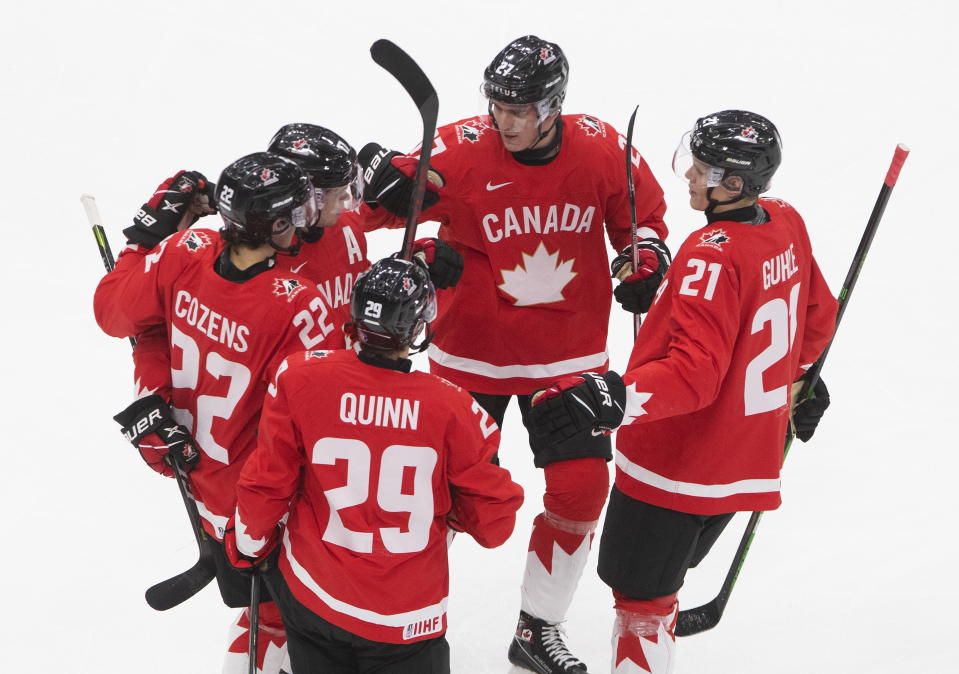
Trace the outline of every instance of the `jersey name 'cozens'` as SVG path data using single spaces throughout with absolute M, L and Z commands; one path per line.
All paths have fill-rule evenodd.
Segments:
M 238 353 L 242 353 L 248 351 L 248 344 L 246 340 L 250 333 L 249 328 L 214 311 L 200 302 L 188 292 L 180 289 L 177 294 L 174 306 L 174 312 L 177 317 L 183 318 L 186 322 L 211 339 L 227 346 Z
M 411 401 L 406 399 L 376 395 L 358 394 L 351 392 L 345 392 L 340 398 L 340 420 L 350 424 L 368 425 L 417 430 L 420 400 Z
M 592 205 L 584 208 L 575 204 L 566 203 L 540 206 L 506 207 L 502 216 L 494 213 L 485 214 L 482 218 L 482 224 L 488 241 L 494 243 L 511 236 L 531 233 L 546 234 L 562 231 L 578 233 L 589 232 L 596 208 Z
M 788 280 L 799 271 L 793 244 L 790 244 L 788 249 L 767 260 L 762 263 L 762 273 L 764 289 L 768 289 L 774 285 Z

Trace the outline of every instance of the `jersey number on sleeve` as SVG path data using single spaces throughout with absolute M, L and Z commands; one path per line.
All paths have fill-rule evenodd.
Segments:
M 376 505 L 385 512 L 410 513 L 406 531 L 399 527 L 384 527 L 377 529 L 386 549 L 392 553 L 410 553 L 422 551 L 427 545 L 434 513 L 432 474 L 438 459 L 436 450 L 428 447 L 392 445 L 384 450 L 380 459 L 379 476 L 376 491 Z M 345 525 L 338 511 L 366 503 L 370 494 L 372 452 L 367 444 L 357 439 L 335 438 L 318 439 L 313 448 L 312 463 L 322 465 L 333 465 L 339 460 L 347 460 L 347 480 L 345 485 L 324 491 L 330 508 L 329 521 L 323 536 L 323 540 L 360 553 L 372 553 L 374 533 L 367 531 L 353 531 Z M 405 468 L 413 469 L 412 494 L 403 493 Z
M 708 269 L 709 277 L 703 295 L 703 299 L 708 300 L 712 300 L 722 266 L 721 263 L 713 262 L 708 264 L 703 260 L 695 258 L 691 258 L 686 265 L 694 270 L 684 277 L 678 294 L 696 297 L 698 296 L 702 287 L 692 287 L 703 278 Z
M 783 381 L 782 385 L 767 391 L 764 387 L 764 373 L 785 358 L 792 348 L 796 333 L 797 321 L 796 313 L 800 287 L 801 283 L 796 283 L 790 290 L 788 306 L 785 299 L 775 297 L 758 308 L 752 320 L 751 334 L 766 333 L 766 326 L 769 326 L 770 344 L 746 366 L 744 392 L 744 407 L 746 416 L 758 414 L 778 409 L 788 402 L 788 392 L 789 381 Z
M 204 453 L 211 458 L 225 464 L 229 464 L 229 451 L 214 439 L 212 432 L 213 418 L 229 419 L 239 401 L 246 392 L 251 380 L 250 370 L 246 366 L 229 360 L 212 350 L 205 357 L 205 373 L 217 380 L 228 379 L 228 388 L 225 396 L 202 395 L 196 398 L 196 414 L 194 438 Z M 182 355 L 181 368 L 171 370 L 173 388 L 196 390 L 199 382 L 201 354 L 199 347 L 193 338 L 172 326 L 171 335 L 171 346 L 180 349 Z

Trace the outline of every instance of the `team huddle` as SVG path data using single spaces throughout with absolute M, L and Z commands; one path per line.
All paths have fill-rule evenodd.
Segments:
M 457 533 L 491 549 L 509 539 L 525 494 L 498 460 L 500 428 L 512 397 L 517 401 L 536 467 L 546 475 L 542 509 L 534 520 L 522 577 L 518 619 L 507 654 L 512 665 L 541 674 L 587 674 L 587 666 L 568 649 L 562 627 L 599 530 L 598 572 L 613 594 L 612 673 L 673 672 L 679 591 L 688 570 L 704 558 L 735 512 L 778 508 L 780 470 L 787 433 L 808 441 L 830 400 L 820 379 L 810 399 L 796 400 L 796 390 L 833 335 L 837 304 L 819 271 L 802 218 L 787 202 L 763 197 L 781 161 L 779 133 L 770 120 L 749 111 L 727 110 L 699 117 L 676 151 L 672 169 L 689 187 L 690 206 L 707 220 L 670 254 L 663 191 L 646 162 L 611 125 L 591 115 L 562 113 L 570 66 L 558 45 L 526 35 L 504 47 L 485 71 L 482 87 L 489 113 L 442 126 L 436 132 L 420 220 L 439 222 L 438 237 L 415 240 L 410 261 L 399 255 L 369 263 L 365 236 L 378 229 L 404 227 L 411 212 L 417 158 L 370 143 L 358 151 L 332 130 L 302 122 L 281 127 L 265 148 L 227 165 L 214 184 L 197 171 L 181 171 L 161 184 L 124 231 L 128 244 L 95 292 L 94 307 L 100 328 L 114 337 L 134 337 L 135 401 L 115 417 L 147 463 L 163 475 L 188 470 L 190 489 L 216 557 L 216 579 L 225 604 L 243 609 L 231 629 L 224 673 L 247 672 L 249 630 L 257 630 L 256 667 L 263 674 L 375 672 L 421 674 L 449 672 L 447 551 Z M 645 318 L 629 359 L 606 351 L 606 333 L 613 301 Z M 251 627 L 251 574 L 263 580 L 255 625 Z M 431 373 L 412 371 L 410 354 L 425 350 Z M 218 232 L 195 224 L 213 212 L 223 219 Z M 630 151 L 635 209 L 622 173 Z M 609 261 L 607 241 L 619 254 Z

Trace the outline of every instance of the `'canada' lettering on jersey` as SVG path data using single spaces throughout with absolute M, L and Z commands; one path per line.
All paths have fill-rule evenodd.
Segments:
M 526 394 L 570 373 L 607 369 L 606 334 L 612 295 L 606 237 L 618 251 L 629 243 L 631 221 L 624 172 L 625 139 L 609 125 L 589 115 L 563 115 L 561 148 L 557 157 L 545 166 L 522 165 L 507 151 L 486 117 L 475 117 L 439 128 L 430 165 L 443 176 L 445 186 L 436 188 L 441 200 L 423 213 L 423 219 L 440 221 L 439 235 L 463 254 L 465 264 L 462 279 L 453 290 L 439 292 L 440 309 L 429 353 L 432 371 L 476 393 Z M 663 193 L 643 158 L 632 152 L 639 236 L 666 237 Z M 401 226 L 405 223 L 381 209 L 363 208 L 367 228 Z M 414 157 L 393 160 L 400 168 L 412 170 Z
M 779 477 L 789 413 L 790 386 L 819 356 L 833 334 L 837 305 L 815 261 L 803 220 L 793 208 L 779 200 L 759 199 L 771 220 L 761 225 L 717 221 L 690 235 L 678 252 L 639 334 L 624 380 L 627 385 L 626 418 L 617 435 L 616 486 L 627 495 L 663 508 L 708 515 L 745 510 L 770 510 L 780 505 Z
M 467 392 L 431 374 L 387 369 L 365 363 L 352 350 L 302 352 L 284 360 L 264 404 L 256 449 L 242 470 L 237 488 L 236 531 L 239 550 L 256 557 L 277 534 L 277 524 L 288 513 L 278 565 L 296 599 L 329 622 L 364 638 L 386 643 L 407 643 L 438 636 L 445 630 L 448 587 L 447 516 L 485 547 L 499 546 L 512 533 L 523 490 L 511 480 L 507 471 L 490 462 L 499 444 L 499 432 Z
M 214 264 L 225 244 L 214 234 L 204 246 L 182 245 L 195 240 L 202 230 L 185 230 L 166 239 L 147 255 L 132 253 L 120 256 L 115 270 L 102 279 L 95 293 L 94 306 L 97 322 L 106 333 L 118 337 L 146 335 L 153 340 L 137 356 L 168 364 L 172 406 L 176 420 L 188 428 L 203 455 L 190 477 L 198 508 L 209 532 L 219 539 L 234 509 L 236 481 L 240 468 L 255 445 L 255 433 L 263 400 L 271 374 L 286 355 L 304 348 L 327 347 L 323 325 L 326 306 L 307 280 L 283 269 L 269 269 L 242 283 L 231 282 L 215 273 Z M 166 349 L 166 360 L 157 346 L 158 342 Z

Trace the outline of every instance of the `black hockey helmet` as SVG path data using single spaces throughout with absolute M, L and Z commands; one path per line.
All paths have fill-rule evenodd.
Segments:
M 710 186 L 715 186 L 735 175 L 742 179 L 742 196 L 755 197 L 767 190 L 781 161 L 781 141 L 778 131 L 771 121 L 759 114 L 742 110 L 725 110 L 698 119 L 692 130 L 686 134 L 676 155 L 686 150 L 695 158 L 715 169 Z M 674 158 L 674 168 L 679 172 Z
M 284 220 L 290 227 L 303 228 L 312 225 L 317 217 L 312 185 L 306 173 L 295 163 L 280 156 L 266 152 L 258 152 L 240 158 L 224 169 L 217 183 L 215 199 L 224 223 L 222 234 L 227 242 L 254 245 L 272 242 L 272 236 L 277 232 L 274 227 L 277 220 Z
M 436 299 L 435 290 L 428 273 L 419 263 L 395 258 L 385 258 L 376 262 L 365 272 L 360 275 L 353 287 L 351 303 L 352 330 L 361 344 L 381 350 L 398 350 L 407 346 L 412 347 L 414 351 L 422 350 L 429 343 L 429 336 L 418 345 L 413 345 L 416 339 L 436 314 Z
M 566 94 L 569 68 L 567 59 L 558 45 L 541 39 L 533 35 L 526 35 L 513 41 L 495 57 L 485 71 L 482 92 L 486 98 L 508 104 L 540 104 L 542 116 L 560 112 Z
M 357 154 L 347 141 L 333 131 L 321 126 L 305 123 L 291 123 L 280 128 L 269 143 L 268 151 L 294 161 L 305 170 L 316 188 L 339 187 L 351 184 L 357 176 Z

